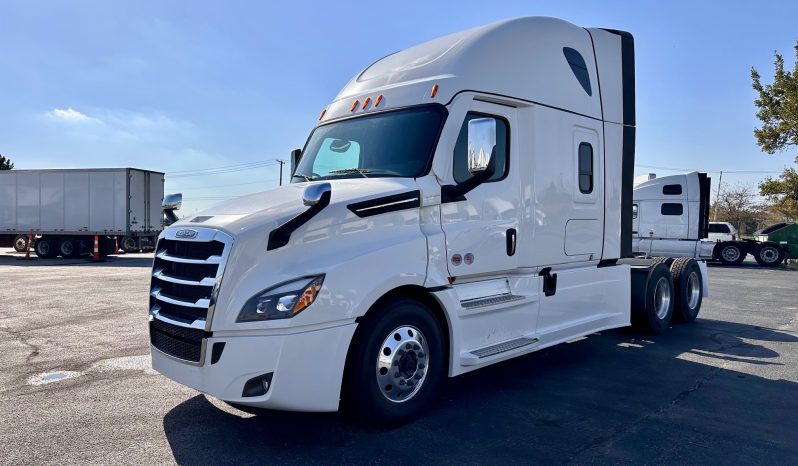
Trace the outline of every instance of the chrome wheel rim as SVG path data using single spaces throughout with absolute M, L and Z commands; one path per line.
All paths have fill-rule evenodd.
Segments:
M 660 277 L 655 288 L 654 303 L 657 319 L 664 320 L 668 313 L 671 299 L 671 291 L 668 285 L 668 280 L 664 277 Z
M 401 326 L 390 332 L 378 350 L 376 369 L 376 381 L 383 396 L 391 402 L 400 403 L 410 400 L 419 392 L 425 381 L 429 370 L 428 363 L 428 344 L 426 338 L 415 326 Z
M 778 253 L 775 248 L 771 247 L 765 247 L 760 250 L 760 258 L 763 262 L 770 263 L 775 262 L 778 258 Z
M 737 261 L 740 256 L 740 251 L 735 247 L 728 247 L 723 249 L 722 253 L 722 257 L 727 261 L 732 262 Z
M 23 238 L 18 238 L 15 243 L 15 249 L 18 251 L 23 251 L 26 249 L 27 245 L 27 240 Z
M 700 280 L 697 272 L 693 271 L 688 277 L 687 286 L 687 290 L 689 297 L 688 306 L 691 310 L 696 308 L 701 294 Z

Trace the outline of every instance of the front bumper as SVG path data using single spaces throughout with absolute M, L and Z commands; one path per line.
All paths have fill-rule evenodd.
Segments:
M 203 349 L 206 353 L 202 365 L 193 365 L 174 359 L 151 346 L 152 368 L 172 380 L 228 402 L 264 408 L 298 411 L 336 411 L 339 405 L 341 384 L 348 348 L 357 324 L 349 323 L 322 329 L 262 334 L 252 334 L 208 337 Z M 266 395 L 251 397 L 242 397 L 245 383 L 251 378 L 270 372 L 274 375 Z M 216 342 L 225 342 L 221 356 L 216 363 L 212 363 L 211 351 Z

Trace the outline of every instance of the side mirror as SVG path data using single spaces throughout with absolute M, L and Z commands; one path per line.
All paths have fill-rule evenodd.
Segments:
M 293 175 L 300 161 L 302 154 L 302 149 L 293 149 L 290 154 L 290 167 L 291 171 L 289 172 Z
M 303 203 L 307 206 L 316 206 L 322 204 L 326 206 L 329 202 L 331 194 L 331 187 L 330 183 L 318 183 L 309 185 L 304 189 L 303 196 Z
M 490 164 L 496 144 L 496 120 L 492 118 L 479 118 L 470 120 L 468 124 L 468 170 L 473 174 L 485 171 Z
M 180 210 L 182 203 L 182 193 L 174 193 L 170 194 L 166 194 L 162 202 L 162 210 Z
M 443 186 L 441 194 L 443 202 L 465 201 L 464 195 L 488 180 L 495 174 L 497 161 L 496 152 L 496 120 L 492 118 L 479 118 L 468 121 L 468 169 L 472 176 L 468 179 L 456 185 Z

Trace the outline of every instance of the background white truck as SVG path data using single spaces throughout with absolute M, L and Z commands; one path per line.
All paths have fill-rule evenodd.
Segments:
M 631 258 L 635 124 L 634 41 L 628 32 L 581 27 L 551 18 L 517 18 L 453 34 L 386 56 L 356 75 L 322 113 L 303 150 L 293 152 L 292 184 L 228 202 L 172 225 L 160 235 L 152 273 L 149 312 L 153 368 L 172 379 L 231 403 L 265 408 L 330 412 L 341 408 L 373 422 L 400 422 L 420 413 L 444 377 L 458 375 L 598 331 L 635 324 L 649 332 L 662 333 L 673 320 L 694 321 L 707 288 L 705 265 L 688 258 L 662 262 Z
M 34 237 L 33 249 L 39 257 L 75 257 L 92 251 L 94 234 L 98 234 L 101 254 L 111 253 L 116 243 L 113 237 L 118 238 L 119 246 L 127 251 L 154 248 L 157 236 L 163 229 L 162 201 L 164 196 L 164 173 L 128 168 L 98 169 L 57 169 L 0 171 L 0 242 L 7 245 L 13 244 L 18 251 L 25 251 L 28 236 Z
M 633 249 L 635 253 L 650 256 L 689 257 L 701 260 L 716 260 L 728 265 L 740 264 L 748 253 L 752 255 L 760 266 L 775 267 L 781 264 L 789 250 L 787 244 L 781 244 L 771 241 L 761 241 L 740 239 L 733 228 L 721 228 L 727 225 L 723 222 L 709 222 L 710 192 L 711 179 L 704 173 L 693 172 L 689 173 L 649 179 L 634 187 L 633 222 Z M 720 234 L 729 235 L 721 238 Z

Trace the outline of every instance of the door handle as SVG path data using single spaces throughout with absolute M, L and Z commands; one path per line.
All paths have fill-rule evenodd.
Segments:
M 508 256 L 512 256 L 515 254 L 517 241 L 517 232 L 515 228 L 511 228 L 506 231 L 506 251 Z

